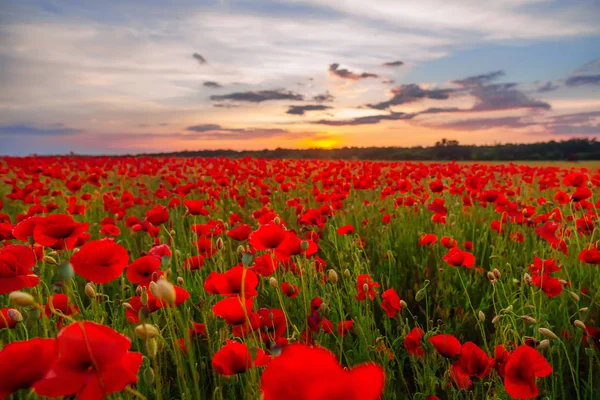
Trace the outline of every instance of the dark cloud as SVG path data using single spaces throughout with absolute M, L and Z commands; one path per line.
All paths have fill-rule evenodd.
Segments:
M 200 125 L 196 125 L 185 128 L 185 130 L 189 131 L 200 132 L 204 132 L 218 130 L 222 128 L 221 125 L 217 124 L 202 124 Z
M 411 103 L 425 98 L 443 100 L 448 99 L 455 90 L 453 89 L 424 89 L 416 84 L 409 84 L 405 85 L 402 85 L 391 90 L 390 92 L 393 96 L 390 100 L 374 104 L 367 104 L 367 107 L 380 110 L 388 109 L 391 106 Z
M 523 121 L 522 117 L 502 117 L 498 118 L 481 118 L 461 120 L 434 125 L 436 127 L 448 129 L 452 129 L 466 131 L 473 131 L 500 128 L 521 128 L 538 124 L 534 122 L 527 122 Z
M 564 84 L 571 87 L 577 86 L 588 85 L 600 85 L 600 74 L 596 75 L 580 75 L 568 77 Z
M 344 120 L 329 120 L 323 119 L 316 121 L 312 121 L 313 124 L 333 126 L 347 126 L 366 125 L 377 124 L 382 121 L 391 120 L 406 120 L 414 118 L 417 114 L 410 114 L 399 112 L 393 112 L 389 114 L 360 117 Z
M 504 71 L 500 70 L 484 74 L 473 76 L 458 80 L 452 82 L 461 86 L 466 87 L 480 86 L 490 82 L 496 79 L 505 75 Z
M 395 82 L 395 80 L 391 79 L 385 79 L 381 81 L 381 83 L 386 84 L 394 84 Z
M 518 90 L 514 89 L 515 84 L 501 84 L 499 85 L 491 85 L 476 87 L 470 90 L 469 94 L 476 98 L 476 104 L 468 111 L 491 111 L 517 109 L 522 109 L 522 108 L 547 110 L 551 109 L 551 104 L 530 98 L 524 93 Z
M 222 88 L 222 85 L 215 81 L 205 81 L 203 84 L 204 87 L 211 88 Z
M 331 94 L 329 92 L 325 92 L 327 93 L 317 95 L 313 97 L 313 100 L 320 103 L 325 102 L 333 102 L 335 99 L 335 97 Z
M 205 64 L 207 62 L 206 58 L 201 55 L 198 53 L 193 53 L 192 56 L 195 59 L 201 64 Z
M 300 106 L 289 106 L 289 110 L 285 113 L 295 115 L 303 115 L 308 111 L 321 111 L 329 109 L 333 108 L 332 107 L 323 105 L 304 105 Z
M 211 100 L 216 101 L 225 101 L 229 100 L 233 101 L 259 103 L 264 101 L 285 100 L 304 100 L 303 95 L 289 91 L 285 91 L 281 89 L 276 90 L 251 91 L 243 92 L 238 92 L 222 95 L 214 95 L 210 97 Z
M 79 134 L 82 130 L 68 128 L 61 124 L 54 124 L 46 127 L 42 127 L 26 124 L 8 124 L 6 125 L 0 125 L 0 136 L 7 136 L 11 135 L 18 136 L 67 136 Z
M 362 79 L 371 78 L 378 78 L 378 75 L 371 73 L 364 72 L 360 74 L 357 74 L 347 69 L 340 69 L 338 63 L 330 64 L 329 69 L 330 74 L 338 77 L 344 79 L 354 80 L 354 81 Z
M 232 108 L 238 108 L 239 106 L 240 105 L 229 103 L 214 103 L 212 106 L 216 108 L 227 108 L 225 109 Z
M 456 107 L 451 107 L 443 108 L 432 107 L 434 108 L 429 108 L 425 110 L 419 112 L 418 114 L 429 114 L 444 113 L 448 113 L 464 111 Z
M 539 94 L 540 93 L 550 92 L 558 89 L 560 87 L 551 81 L 546 81 L 548 82 L 540 83 L 538 81 L 536 90 Z
M 404 65 L 404 62 L 400 61 L 393 61 L 391 62 L 387 62 L 382 64 L 382 66 L 387 67 L 398 67 Z

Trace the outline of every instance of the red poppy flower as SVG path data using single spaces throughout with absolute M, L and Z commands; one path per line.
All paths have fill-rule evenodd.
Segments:
M 340 235 L 349 235 L 354 234 L 355 230 L 354 231 L 354 226 L 350 225 L 346 225 L 337 228 L 337 233 Z
M 165 274 L 160 270 L 161 263 L 160 259 L 150 255 L 143 256 L 134 261 L 127 267 L 126 272 L 127 279 L 134 284 L 138 284 L 142 286 L 148 286 L 152 281 L 156 282 L 161 275 Z
M 489 358 L 487 354 L 473 342 L 466 342 L 461 347 L 459 359 L 452 364 L 451 369 L 451 373 L 457 384 L 462 389 L 472 386 L 471 377 L 475 376 L 479 378 L 485 377 L 489 372 L 491 367 L 494 363 L 494 358 Z
M 0 399 L 6 399 L 18 390 L 30 388 L 36 382 L 43 378 L 56 358 L 57 354 L 56 339 L 47 339 L 35 338 L 27 341 L 18 341 L 7 344 L 0 352 L 0 376 L 3 377 L 0 381 Z
M 461 344 L 459 340 L 454 336 L 449 334 L 438 334 L 428 339 L 429 341 L 434 347 L 439 354 L 445 357 L 451 358 L 456 356 L 460 354 L 461 350 Z
M 338 324 L 337 331 L 339 336 L 346 336 L 351 330 L 354 324 L 354 321 L 350 320 L 346 320 L 348 321 L 342 321 Z
M 95 240 L 87 243 L 81 247 L 79 251 L 72 256 L 70 261 L 74 271 L 85 279 L 98 284 L 102 284 L 107 283 L 119 277 L 128 264 L 129 256 L 127 250 L 123 247 L 109 240 Z
M 77 223 L 71 216 L 64 214 L 54 214 L 45 217 L 41 220 L 37 222 L 33 231 L 33 235 L 35 242 L 45 247 L 50 247 L 56 250 L 67 249 L 72 249 L 76 246 L 79 236 L 87 230 L 89 225 L 88 223 Z
M 565 185 L 573 187 L 581 187 L 585 185 L 588 180 L 588 176 L 584 173 L 580 172 L 573 172 L 566 175 L 563 181 Z
M 228 236 L 233 239 L 238 241 L 242 241 L 247 240 L 252 231 L 251 225 L 247 224 L 241 224 L 236 227 L 232 229 L 227 232 L 227 236 Z
M 500 377 L 504 378 L 505 374 L 505 367 L 508 360 L 510 356 L 510 352 L 504 347 L 505 346 L 501 344 L 495 347 L 494 356 L 495 361 L 494 366 Z
M 72 324 L 63 329 L 57 336 L 58 357 L 46 374 L 44 378 L 34 384 L 33 388 L 36 393 L 43 396 L 54 397 L 76 395 L 81 398 L 95 398 L 100 399 L 109 394 L 123 390 L 126 386 L 137 382 L 137 374 L 142 362 L 142 354 L 128 351 L 131 346 L 131 340 L 108 327 L 91 322 L 86 321 Z
M 262 308 L 257 311 L 259 318 L 260 335 L 265 344 L 274 343 L 276 342 L 285 335 L 287 328 L 286 316 L 282 310 L 273 308 L 274 309 Z
M 392 318 L 402 309 L 399 296 L 393 288 L 392 288 L 383 292 L 381 296 L 383 300 L 381 306 L 386 313 L 388 317 Z
M 34 240 L 33 233 L 35 228 L 37 224 L 45 218 L 38 216 L 34 216 L 25 219 L 15 225 L 15 226 L 12 230 L 12 235 L 17 239 L 24 242 L 30 242 L 30 243 Z
M 202 215 L 206 216 L 210 214 L 209 213 L 208 209 L 204 208 L 205 202 L 204 200 L 184 200 L 183 203 L 187 210 L 190 215 Z
M 254 263 L 250 269 L 254 271 L 257 275 L 266 276 L 271 276 L 278 267 L 279 263 L 278 259 L 271 254 L 264 254 L 254 258 Z
M 594 246 L 592 246 L 588 248 L 581 251 L 578 257 L 582 262 L 589 264 L 595 265 L 599 265 L 600 263 L 600 251 Z
M 404 339 L 404 347 L 408 350 L 409 354 L 415 354 L 419 356 L 424 356 L 424 350 L 421 344 L 421 340 L 424 335 L 423 329 L 415 327 L 411 331 Z
M 10 293 L 27 287 L 30 288 L 36 286 L 40 279 L 35 275 L 31 269 L 36 263 L 35 257 L 32 249 L 24 245 L 8 245 L 0 248 L 0 294 Z
M 154 256 L 155 257 L 162 261 L 166 258 L 171 258 L 172 254 L 170 247 L 166 244 L 157 244 L 159 245 L 155 245 L 149 250 L 148 255 Z
M 291 255 L 298 254 L 300 250 L 300 240 L 294 232 L 284 230 L 281 226 L 274 223 L 270 223 L 261 226 L 255 231 L 250 234 L 249 239 L 249 243 L 255 250 L 273 250 L 279 259 L 282 260 L 288 259 Z
M 204 263 L 204 257 L 200 255 L 196 256 L 192 256 L 185 260 L 184 265 L 185 268 L 192 271 L 197 270 L 198 270 L 203 267 Z
M 281 289 L 284 294 L 285 295 L 290 298 L 295 298 L 298 296 L 299 292 L 299 287 L 295 285 L 285 282 L 281 284 Z
M 423 234 L 419 239 L 419 245 L 422 246 L 429 245 L 433 244 L 437 242 L 437 236 L 434 234 L 430 234 L 432 233 L 428 234 Z
M 571 195 L 571 198 L 573 202 L 580 202 L 587 199 L 591 197 L 593 193 L 592 192 L 589 188 L 585 187 L 577 187 L 576 191 Z
M 248 298 L 244 300 L 239 297 L 230 297 L 216 303 L 212 308 L 213 313 L 217 316 L 224 319 L 228 325 L 240 325 L 246 322 L 247 316 L 252 312 L 253 302 L 253 298 Z
M 373 281 L 371 277 L 367 274 L 362 274 L 357 277 L 357 286 L 358 294 L 355 298 L 361 301 L 366 299 L 368 297 L 373 301 L 377 293 L 374 289 L 379 287 L 379 284 Z
M 227 340 L 227 344 L 223 346 L 220 350 L 215 353 L 212 359 L 212 365 L 215 371 L 222 375 L 229 376 L 243 373 L 256 366 L 263 366 L 269 364 L 270 357 L 266 356 L 263 350 L 259 348 L 255 348 L 255 357 L 253 357 L 251 352 L 247 345 L 235 341 Z
M 454 247 L 449 250 L 448 254 L 442 257 L 442 258 L 448 265 L 453 266 L 463 266 L 468 268 L 472 268 L 475 263 L 475 258 L 472 253 L 462 250 L 457 247 Z
M 440 242 L 444 247 L 450 249 L 457 246 L 457 241 L 451 237 L 445 236 L 440 240 Z
M 63 314 L 68 316 L 75 314 L 79 312 L 79 308 L 75 305 L 70 303 L 68 296 L 64 294 L 55 294 L 57 295 L 49 296 L 44 308 L 44 312 L 47 317 L 50 317 L 54 315 L 52 312 L 52 308 L 57 311 L 59 311 Z M 60 327 L 62 323 L 62 316 L 58 321 L 56 325 Z
M 205 324 L 193 322 L 193 327 L 188 330 L 189 338 L 191 340 L 199 336 L 207 337 L 207 332 Z M 188 344 L 184 338 L 178 339 L 178 343 L 180 347 L 184 352 L 188 352 Z
M 146 221 L 147 221 L 154 226 L 159 226 L 163 224 L 168 220 L 169 216 L 168 209 L 161 204 L 157 204 L 154 208 L 151 209 L 146 212 Z
M 536 384 L 536 378 L 545 377 L 552 373 L 552 367 L 538 351 L 526 345 L 521 345 L 511 354 L 505 367 L 504 385 L 507 392 L 512 398 L 519 399 L 525 399 L 536 398 L 539 394 L 539 390 Z
M 241 266 L 236 266 L 223 273 L 211 272 L 205 280 L 204 287 L 207 293 L 214 294 L 218 294 L 229 297 L 240 296 L 251 297 L 259 295 L 256 290 L 259 282 L 257 275 L 253 271 Z
M 261 379 L 261 389 L 264 396 L 263 400 L 323 400 L 334 399 L 357 400 L 374 400 L 379 399 L 383 392 L 385 377 L 383 369 L 378 365 L 371 363 L 362 364 L 350 369 L 344 369 L 337 361 L 334 354 L 324 348 L 312 347 L 302 344 L 293 344 L 282 349 L 282 354 L 271 361 L 263 373 Z M 290 379 L 291 375 L 295 379 Z

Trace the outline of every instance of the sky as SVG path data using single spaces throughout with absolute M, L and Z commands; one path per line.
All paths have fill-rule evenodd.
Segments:
M 214 1 L 110 0 L 21 0 L 0 3 L 0 154 L 123 154 L 203 149 L 254 149 L 361 146 L 430 146 L 444 137 L 466 144 L 513 143 L 600 137 L 600 3 L 596 0 L 369 0 L 218 0 Z

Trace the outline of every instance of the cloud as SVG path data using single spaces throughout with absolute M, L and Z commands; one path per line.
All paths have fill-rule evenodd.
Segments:
M 281 88 L 276 90 L 251 91 L 243 92 L 238 92 L 222 95 L 214 95 L 210 97 L 211 100 L 216 101 L 225 101 L 227 100 L 243 102 L 260 103 L 265 101 L 286 100 L 297 100 L 299 101 L 304 100 L 304 96 L 300 94 L 289 91 L 285 91 Z
M 410 114 L 399 112 L 393 112 L 389 114 L 367 116 L 354 118 L 350 119 L 342 120 L 333 120 L 323 119 L 316 121 L 310 122 L 313 124 L 333 126 L 349 126 L 366 125 L 377 124 L 382 121 L 389 120 L 406 120 L 414 118 L 417 114 L 414 113 Z
M 500 70 L 474 76 L 472 76 L 462 79 L 453 81 L 453 83 L 457 84 L 464 87 L 469 87 L 480 86 L 490 82 L 496 79 L 505 75 L 504 71 Z
M 499 85 L 491 85 L 476 87 L 471 90 L 469 94 L 476 98 L 476 104 L 468 111 L 493 111 L 528 108 L 529 109 L 537 109 L 548 110 L 552 108 L 549 103 L 537 100 L 531 98 L 521 91 L 514 89 L 517 84 L 501 84 Z
M 382 64 L 382 66 L 387 67 L 399 67 L 405 64 L 401 61 L 393 61 L 391 62 L 386 62 Z
M 319 105 L 304 105 L 302 106 L 290 106 L 287 112 L 286 111 L 287 114 L 296 115 L 303 115 L 308 111 L 320 111 L 329 109 L 333 108 L 331 106 Z
M 203 64 L 207 63 L 207 59 L 198 53 L 193 53 L 192 56 L 195 59 L 200 63 L 198 64 Z
M 82 130 L 68 128 L 63 126 L 62 124 L 56 124 L 45 127 L 40 127 L 29 124 L 8 124 L 6 125 L 0 125 L 0 136 L 8 135 L 17 136 L 67 136 L 79 134 Z
M 331 94 L 328 92 L 323 93 L 325 94 L 320 94 L 313 97 L 313 100 L 320 103 L 325 102 L 333 102 L 335 99 L 335 97 Z
M 586 85 L 600 85 L 600 74 L 596 75 L 579 75 L 570 77 L 565 81 L 565 85 L 570 87 Z
M 367 104 L 367 107 L 380 110 L 388 109 L 390 106 L 410 103 L 427 98 L 432 99 L 443 100 L 448 99 L 455 90 L 453 89 L 424 89 L 416 84 L 408 84 L 406 85 L 402 85 L 391 90 L 390 92 L 393 96 L 390 100 L 373 104 Z
M 215 81 L 205 81 L 203 84 L 204 87 L 211 88 L 222 88 L 222 85 Z
M 221 125 L 217 124 L 202 124 L 200 125 L 196 125 L 185 128 L 185 130 L 189 131 L 200 132 L 204 132 L 218 130 L 222 128 Z
M 364 72 L 360 74 L 357 74 L 347 69 L 340 69 L 338 63 L 334 63 L 329 65 L 329 73 L 340 78 L 345 79 L 356 81 L 357 80 L 371 78 L 378 78 L 378 75 L 371 73 Z
M 517 116 L 515 117 L 485 118 L 479 118 L 462 120 L 432 125 L 438 128 L 442 128 L 465 131 L 474 131 L 501 128 L 519 128 L 532 126 L 538 124 L 534 122 L 527 122 L 523 121 L 522 117 Z
M 551 81 L 548 81 L 544 83 L 538 83 L 537 86 L 536 92 L 540 93 L 544 93 L 553 91 L 559 89 L 557 88 L 561 87 L 555 84 Z

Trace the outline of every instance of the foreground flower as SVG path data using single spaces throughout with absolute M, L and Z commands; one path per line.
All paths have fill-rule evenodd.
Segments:
M 89 223 L 77 223 L 71 216 L 64 214 L 54 214 L 46 217 L 36 223 L 33 231 L 33 235 L 35 242 L 43 246 L 52 248 L 56 250 L 67 249 L 72 249 L 76 247 L 79 236 L 88 229 Z
M 44 377 L 33 386 L 34 391 L 41 396 L 56 397 L 75 395 L 83 399 L 101 399 L 108 394 L 122 391 L 126 386 L 137 382 L 137 374 L 142 362 L 142 354 L 128 351 L 131 346 L 131 340 L 106 326 L 87 321 L 72 324 L 62 330 L 56 337 L 58 356 Z
M 71 263 L 75 272 L 87 280 L 100 284 L 107 283 L 119 277 L 127 266 L 129 257 L 126 249 L 119 245 L 109 240 L 95 240 L 87 243 L 76 253 L 71 258 Z
M 402 308 L 399 297 L 395 290 L 392 288 L 383 292 L 381 296 L 383 300 L 381 306 L 386 313 L 388 317 L 393 318 Z
M 29 247 L 22 245 L 8 245 L 0 249 L 0 294 L 4 294 L 26 288 L 30 288 L 36 286 L 40 279 L 35 275 L 31 269 L 36 263 L 33 251 Z
M 6 345 L 0 352 L 0 391 L 0 399 L 7 398 L 16 391 L 20 389 L 30 388 L 33 384 L 44 377 L 57 356 L 55 339 L 47 339 L 35 338 L 30 340 L 14 342 Z
M 439 354 L 445 357 L 451 358 L 461 353 L 461 343 L 455 336 L 447 334 L 438 334 L 428 339 L 429 341 L 434 347 Z
M 536 350 L 526 345 L 521 345 L 511 354 L 504 368 L 504 383 L 506 391 L 512 398 L 519 399 L 528 399 L 537 397 L 539 394 L 539 390 L 536 384 L 536 378 L 548 376 L 552 371 L 552 367 L 542 355 Z
M 228 297 L 232 297 L 244 295 L 244 297 L 252 297 L 258 295 L 256 288 L 259 282 L 257 275 L 251 270 L 240 266 L 236 266 L 223 273 L 215 272 L 211 272 L 205 280 L 204 288 L 208 294 L 219 294 Z
M 371 300 L 375 300 L 374 299 L 377 293 L 374 289 L 379 287 L 379 284 L 373 281 L 371 277 L 367 274 L 362 274 L 357 277 L 357 285 L 358 295 L 354 297 L 356 297 L 356 299 L 361 301 L 366 299 L 367 297 Z
M 333 399 L 356 400 L 374 400 L 379 399 L 383 391 L 385 379 L 384 371 L 380 366 L 373 363 L 365 363 L 350 369 L 344 369 L 337 361 L 335 355 L 326 349 L 299 344 L 293 344 L 283 349 L 281 356 L 272 360 L 263 373 L 261 380 L 261 389 L 264 396 L 263 400 L 324 400 Z
M 409 334 L 405 337 L 404 342 L 404 347 L 408 350 L 409 354 L 415 354 L 418 356 L 424 356 L 424 350 L 421 344 L 421 340 L 425 334 L 421 328 L 413 328 Z
M 461 250 L 457 247 L 454 247 L 449 250 L 448 254 L 441 258 L 449 264 L 447 265 L 454 266 L 463 266 L 468 268 L 472 268 L 475 263 L 475 257 L 469 252 Z

